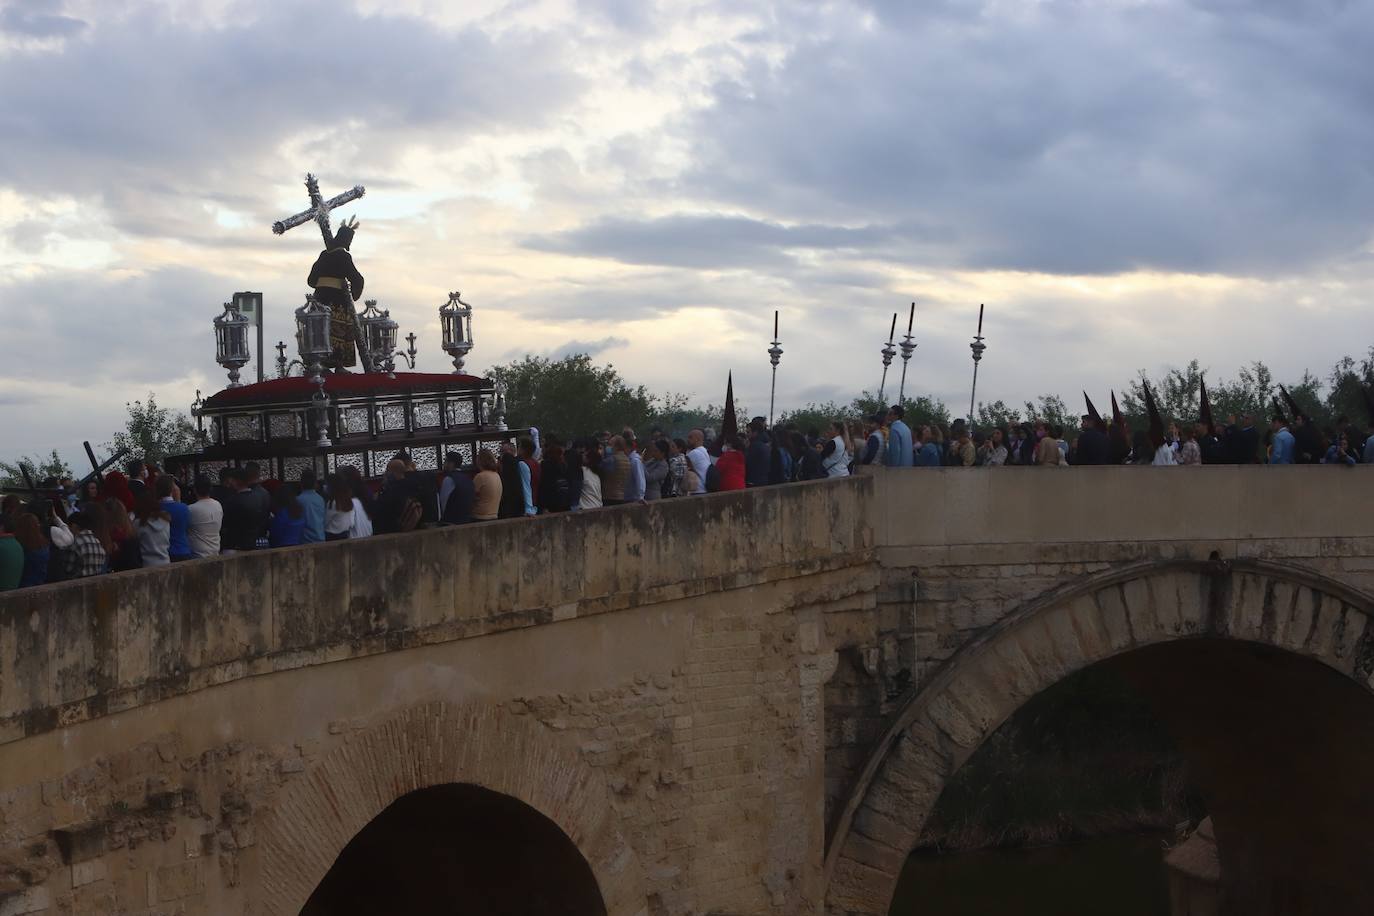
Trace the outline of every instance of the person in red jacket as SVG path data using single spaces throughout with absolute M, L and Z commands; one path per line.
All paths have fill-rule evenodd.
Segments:
M 716 463 L 719 474 L 721 492 L 745 489 L 745 458 L 742 442 L 737 434 L 728 438 L 723 445 L 722 453 Z

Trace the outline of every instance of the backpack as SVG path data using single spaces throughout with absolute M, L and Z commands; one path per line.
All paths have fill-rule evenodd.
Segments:
M 420 522 L 424 509 L 419 501 L 411 496 L 406 502 L 398 520 L 398 531 L 407 532 L 415 530 Z
M 719 470 L 715 463 L 711 463 L 707 470 L 705 482 L 705 487 L 706 491 L 712 493 L 720 491 L 721 478 Z

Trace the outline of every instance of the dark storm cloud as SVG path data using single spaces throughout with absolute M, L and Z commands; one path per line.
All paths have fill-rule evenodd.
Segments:
M 1293 270 L 1354 253 L 1371 238 L 1374 176 L 1367 163 L 1374 132 L 1374 70 L 1366 62 L 1374 37 L 1374 4 L 1212 3 L 975 5 L 868 4 L 879 27 L 865 28 L 853 16 L 814 14 L 797 22 L 795 42 L 780 65 L 759 63 L 713 89 L 711 105 L 682 127 L 697 155 L 681 185 L 721 208 L 743 208 L 788 221 L 893 224 L 914 218 L 959 229 L 955 244 L 909 253 L 918 264 L 1076 273 L 1108 273 L 1138 268 L 1259 274 Z
M 280 217 L 262 198 L 282 179 L 281 149 L 286 142 L 305 142 L 308 162 L 289 162 L 290 173 L 323 163 L 355 162 L 382 173 L 407 145 L 461 143 L 477 135 L 537 125 L 576 95 L 581 84 L 566 71 L 567 38 L 513 29 L 495 37 L 475 27 L 449 31 L 407 16 L 361 16 L 347 4 L 312 1 L 262 5 L 257 15 L 219 28 L 172 23 L 154 7 L 112 15 L 56 51 L 44 48 L 12 51 L 0 57 L 0 131 L 5 137 L 0 183 L 30 193 L 96 197 L 119 217 L 122 232 L 175 235 L 179 222 L 207 200 L 249 209 L 257 219 Z
M 525 239 L 524 246 L 537 250 L 571 255 L 612 258 L 626 263 L 660 265 L 700 269 L 765 268 L 794 264 L 790 249 L 846 250 L 857 251 L 888 244 L 899 236 L 897 229 L 869 226 L 854 228 L 814 224 L 791 226 L 738 216 L 678 214 L 647 220 L 607 218 L 567 231 Z

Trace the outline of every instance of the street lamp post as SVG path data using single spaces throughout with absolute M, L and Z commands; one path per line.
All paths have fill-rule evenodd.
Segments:
M 883 366 L 883 372 L 878 397 L 880 407 L 884 405 L 884 395 L 887 372 L 896 353 L 896 348 L 894 347 L 895 329 L 897 314 L 893 314 L 888 340 L 881 351 Z
M 968 415 L 968 423 L 970 427 L 973 425 L 977 378 L 979 365 L 986 347 L 983 342 L 984 338 L 981 332 L 983 323 L 984 304 L 980 304 L 978 331 L 970 345 L 974 365 L 970 404 Z
M 917 346 L 913 341 L 912 330 L 914 319 L 914 313 L 915 303 L 912 301 L 909 316 L 908 328 L 900 346 L 903 363 L 898 403 L 904 404 L 904 390 L 908 364 Z
M 780 345 L 778 330 L 778 311 L 775 309 L 773 341 L 767 351 L 772 367 L 772 385 L 770 391 L 769 427 L 772 428 L 773 424 L 776 384 L 776 373 L 783 351 Z

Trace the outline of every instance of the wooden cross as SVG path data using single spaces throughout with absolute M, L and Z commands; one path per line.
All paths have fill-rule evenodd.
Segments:
M 286 219 L 274 223 L 271 230 L 279 236 L 290 229 L 308 222 L 313 221 L 319 225 L 326 248 L 333 243 L 330 221 L 330 211 L 344 204 L 362 197 L 365 193 L 365 188 L 357 184 L 351 189 L 327 200 L 322 198 L 316 177 L 312 174 L 307 174 L 305 184 L 310 197 L 311 207 Z

